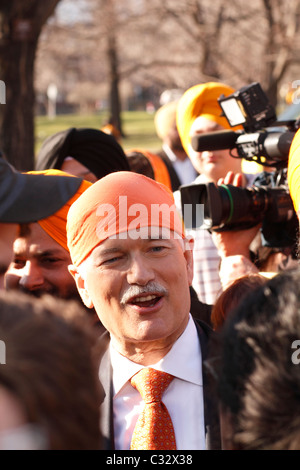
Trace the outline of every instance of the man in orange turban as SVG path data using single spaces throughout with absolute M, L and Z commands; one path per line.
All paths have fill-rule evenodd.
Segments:
M 218 184 L 222 183 L 243 186 L 250 186 L 254 179 L 255 175 L 247 175 L 242 172 L 242 160 L 238 158 L 233 158 L 228 149 L 212 151 L 213 150 L 198 152 L 192 148 L 191 142 L 192 136 L 229 129 L 236 130 L 238 128 L 231 128 L 227 120 L 222 114 L 222 110 L 218 102 L 218 97 L 232 95 L 234 89 L 222 83 L 214 82 L 209 82 L 196 85 L 188 89 L 179 100 L 177 111 L 177 127 L 183 146 L 199 175 L 195 180 L 194 184 L 201 184 L 211 182 Z M 207 304 L 213 304 L 222 288 L 219 272 L 220 256 L 210 233 L 204 229 L 190 232 L 195 239 L 194 258 L 194 275 L 193 286 L 198 295 L 199 300 Z M 176 192 L 175 197 L 177 208 L 181 207 L 180 193 Z
M 94 308 L 107 331 L 102 338 L 104 351 L 99 370 L 99 376 L 104 389 L 105 400 L 101 406 L 101 427 L 105 449 L 127 450 L 131 448 L 131 440 L 138 417 L 144 405 L 140 392 L 132 385 L 131 378 L 146 366 L 146 373 L 166 376 L 173 381 L 163 394 L 163 402 L 169 413 L 175 435 L 166 445 L 152 443 L 149 448 L 148 443 L 134 449 L 196 449 L 219 448 L 219 435 L 217 409 L 207 388 L 206 371 L 202 364 L 207 352 L 207 340 L 211 330 L 205 323 L 194 319 L 190 313 L 190 290 L 193 268 L 192 240 L 186 239 L 181 218 L 176 209 L 172 193 L 162 184 L 141 174 L 130 172 L 115 172 L 96 182 L 73 203 L 67 216 L 67 230 L 68 244 L 73 264 L 69 268 L 75 279 L 81 297 L 87 307 Z M 169 428 L 158 429 L 150 425 L 151 431 L 165 434 Z M 151 433 L 145 421 L 144 437 L 150 439 Z M 147 384 L 155 385 L 150 377 Z
M 67 245 L 66 226 L 67 214 L 72 203 L 93 183 L 77 178 L 81 183 L 75 194 L 58 210 L 53 214 L 48 217 L 33 223 L 20 225 L 19 233 L 14 243 L 14 258 L 5 276 L 5 284 L 7 289 L 19 289 L 33 295 L 38 296 L 47 293 L 61 298 L 68 299 L 73 298 L 78 299 L 78 293 L 73 279 L 68 270 L 68 266 L 71 260 Z M 59 170 L 46 170 L 40 171 L 27 172 L 30 174 L 38 174 L 74 177 Z

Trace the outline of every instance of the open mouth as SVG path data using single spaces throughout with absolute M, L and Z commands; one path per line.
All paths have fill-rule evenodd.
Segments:
M 156 305 L 162 297 L 163 296 L 161 296 L 154 294 L 150 294 L 146 295 L 133 298 L 128 302 L 131 305 L 147 308 L 145 307 L 152 307 Z

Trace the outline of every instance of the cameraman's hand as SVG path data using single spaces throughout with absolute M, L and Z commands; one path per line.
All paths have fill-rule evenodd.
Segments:
M 229 231 L 218 232 L 212 231 L 212 237 L 215 244 L 218 250 L 220 257 L 223 258 L 230 256 L 239 255 L 243 256 L 250 260 L 251 259 L 249 247 L 251 243 L 254 239 L 258 232 L 262 224 L 259 224 L 249 229 Z
M 259 230 L 261 224 L 249 229 L 233 231 L 216 232 L 212 232 L 212 237 L 221 258 L 219 269 L 219 274 L 223 290 L 227 288 L 235 279 L 242 277 L 250 273 L 256 273 L 260 272 L 251 259 L 249 247 Z
M 218 249 L 219 255 L 223 258 L 230 256 L 239 255 L 243 256 L 250 260 L 250 255 L 249 246 L 254 239 L 262 224 L 258 224 L 258 225 L 249 229 L 238 230 L 232 231 L 212 232 L 213 241 Z M 245 176 L 241 173 L 236 173 L 229 171 L 224 178 L 218 179 L 218 185 L 223 184 L 230 184 L 234 186 L 241 187 L 245 186 Z
M 246 184 L 246 180 L 245 176 L 241 173 L 235 173 L 231 171 L 229 171 L 224 178 L 220 178 L 217 183 L 218 185 L 225 184 L 225 185 L 230 184 L 234 186 L 241 187 L 245 186 Z

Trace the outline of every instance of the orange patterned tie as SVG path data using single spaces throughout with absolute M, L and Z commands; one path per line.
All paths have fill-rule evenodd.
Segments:
M 174 430 L 171 418 L 166 407 L 162 402 L 162 395 L 174 377 L 167 373 L 150 368 L 143 368 L 131 378 L 131 385 L 138 390 L 145 404 L 144 408 L 141 413 L 137 421 L 133 434 L 131 442 L 130 450 L 176 450 L 176 443 Z

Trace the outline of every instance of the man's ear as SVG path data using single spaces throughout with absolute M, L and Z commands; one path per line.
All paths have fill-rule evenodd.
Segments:
M 93 303 L 85 286 L 85 282 L 84 278 L 77 267 L 73 265 L 68 265 L 68 269 L 70 273 L 73 277 L 75 281 L 78 291 L 84 304 L 87 308 L 93 308 Z
M 187 270 L 189 285 L 192 286 L 194 268 L 193 270 L 194 263 L 193 262 L 193 257 L 194 239 L 190 236 L 185 238 L 184 243 L 184 255 L 186 260 L 187 266 Z

